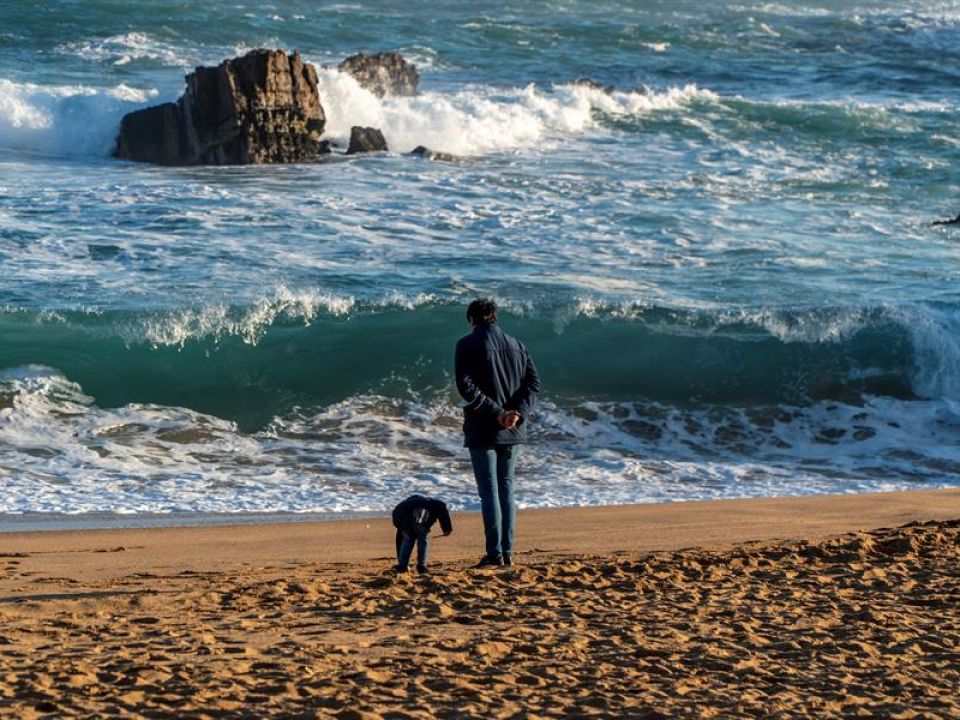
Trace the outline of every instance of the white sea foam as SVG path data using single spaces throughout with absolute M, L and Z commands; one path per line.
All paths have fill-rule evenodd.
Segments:
M 560 85 L 547 90 L 532 84 L 522 88 L 502 89 L 485 86 L 469 86 L 456 93 L 425 92 L 417 96 L 379 98 L 361 87 L 352 76 L 328 68 L 320 71 L 320 94 L 327 116 L 327 136 L 343 141 L 349 137 L 351 127 L 357 125 L 381 128 L 391 150 L 406 152 L 421 144 L 435 150 L 466 156 L 534 146 L 562 135 L 583 133 L 598 127 L 597 112 L 620 117 L 681 108 L 694 101 L 716 101 L 717 95 L 692 85 L 672 88 L 662 92 L 607 92 L 583 85 Z
M 439 57 L 437 51 L 428 46 L 420 45 L 412 45 L 401 49 L 400 51 L 404 58 L 415 65 L 420 73 L 423 74 L 450 67 L 447 63 L 443 62 Z
M 770 37 L 780 37 L 780 33 L 775 30 L 765 23 L 760 22 L 757 26 L 758 33 Z
M 885 318 L 892 323 L 900 323 L 902 312 L 886 316 L 881 309 L 868 307 L 791 309 L 747 308 L 733 310 L 715 307 L 708 304 L 695 304 L 688 306 L 661 307 L 664 317 L 650 317 L 659 332 L 675 334 L 697 334 L 723 332 L 735 326 L 754 328 L 785 343 L 829 343 L 846 341 L 862 329 L 872 326 Z M 616 300 L 594 295 L 586 295 L 551 309 L 553 322 L 559 333 L 573 320 L 578 317 L 608 319 L 643 320 L 643 316 L 658 309 L 657 304 L 646 298 L 631 298 Z M 528 307 L 505 298 L 502 303 L 504 308 L 518 315 L 543 315 L 543 308 L 532 305 Z
M 816 343 L 839 342 L 849 339 L 857 332 L 873 323 L 873 312 L 868 308 L 857 307 L 837 309 L 826 308 L 803 311 L 755 310 L 726 311 L 719 314 L 716 321 L 716 327 L 721 328 L 731 325 L 744 325 L 758 327 L 785 343 Z
M 282 317 L 309 324 L 321 309 L 335 315 L 347 314 L 355 304 L 354 299 L 329 293 L 309 291 L 296 292 L 279 285 L 273 293 L 238 311 L 224 304 L 172 311 L 149 317 L 142 326 L 129 327 L 125 333 L 127 341 L 136 342 L 146 341 L 156 346 L 183 346 L 187 341 L 209 338 L 217 340 L 227 336 L 239 336 L 249 344 L 256 344 L 269 327 Z
M 248 304 L 237 307 L 226 304 L 214 304 L 196 308 L 188 308 L 148 315 L 134 325 L 121 328 L 121 333 L 128 343 L 147 342 L 155 346 L 182 346 L 191 341 L 210 339 L 217 341 L 233 336 L 240 337 L 248 344 L 256 345 L 271 326 L 281 320 L 297 322 L 310 326 L 320 312 L 335 316 L 346 316 L 358 308 L 358 302 L 354 297 L 340 295 L 319 289 L 291 290 L 279 284 L 269 293 Z M 396 308 L 412 310 L 436 301 L 436 296 L 429 293 L 406 294 L 393 290 L 379 298 L 363 302 L 365 308 Z
M 190 67 L 196 63 L 197 58 L 188 57 L 180 47 L 162 41 L 147 33 L 141 32 L 130 32 L 101 38 L 94 38 L 62 44 L 55 49 L 59 53 L 78 56 L 85 60 L 116 65 L 125 65 L 138 60 L 147 60 L 171 67 Z
M 953 137 L 945 135 L 939 134 L 935 134 L 931 136 L 931 139 L 939 141 L 947 144 L 951 146 L 956 148 L 960 148 L 960 137 Z
M 765 3 L 758 5 L 732 5 L 729 10 L 748 13 L 766 13 L 785 16 L 810 17 L 818 17 L 829 16 L 833 14 L 832 10 L 825 8 L 810 7 L 799 5 L 787 5 L 780 3 Z
M 397 498 L 414 491 L 445 497 L 456 509 L 476 509 L 477 501 L 469 464 L 462 448 L 458 414 L 451 393 L 426 402 L 363 395 L 313 411 L 294 412 L 252 436 L 239 432 L 232 423 L 186 409 L 133 404 L 113 409 L 97 408 L 79 386 L 50 368 L 28 366 L 0 373 L 0 476 L 5 480 L 0 513 L 47 512 L 57 513 L 302 512 L 388 511 Z M 711 498 L 870 491 L 957 485 L 960 480 L 960 455 L 953 440 L 960 426 L 960 405 L 947 401 L 908 402 L 876 398 L 859 407 L 827 402 L 804 408 L 793 407 L 688 409 L 652 404 L 590 402 L 564 408 L 545 402 L 535 418 L 532 444 L 523 450 L 518 491 L 522 507 L 680 501 Z
M 873 113 L 873 119 L 882 120 L 885 113 L 900 112 L 907 114 L 924 113 L 954 113 L 957 109 L 956 104 L 946 99 L 928 100 L 879 99 L 875 100 L 845 98 L 819 98 L 815 100 L 780 98 L 769 100 L 755 100 L 741 96 L 728 98 L 743 102 L 758 105 L 770 105 L 776 107 L 808 109 L 831 108 L 845 110 L 851 113 Z
M 120 120 L 123 115 L 144 105 L 157 94 L 155 90 L 142 90 L 122 84 L 106 88 L 95 88 L 86 86 L 42 85 L 14 82 L 0 77 L 0 148 L 63 155 L 106 155 L 112 150 Z

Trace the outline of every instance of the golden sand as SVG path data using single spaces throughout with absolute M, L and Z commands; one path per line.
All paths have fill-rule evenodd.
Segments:
M 694 535 L 687 548 L 651 552 L 635 546 L 641 530 L 627 522 L 657 508 L 522 514 L 520 520 L 575 531 L 582 518 L 618 517 L 624 550 L 548 547 L 523 552 L 515 568 L 472 570 L 462 550 L 444 550 L 429 577 L 391 575 L 387 556 L 338 564 L 295 555 L 275 564 L 256 561 L 257 553 L 240 550 L 217 567 L 209 549 L 237 528 L 0 536 L 0 714 L 4 717 L 328 717 L 346 718 L 725 717 L 825 717 L 960 718 L 960 522 L 944 520 L 891 529 L 850 532 L 825 539 L 718 543 L 706 550 Z M 932 515 L 960 517 L 960 492 L 882 497 L 884 511 L 870 509 L 877 496 L 848 500 L 851 528 L 926 501 L 939 508 Z M 164 558 L 161 546 L 138 561 L 134 540 L 192 537 L 198 538 L 195 561 Z M 704 512 L 722 527 L 725 507 L 736 518 L 738 505 L 701 504 L 668 511 L 693 518 Z M 330 523 L 311 526 L 260 528 L 255 533 L 330 533 Z M 794 508 L 836 507 L 837 500 L 795 500 Z M 791 507 L 791 501 L 755 501 L 759 507 Z M 475 517 L 460 525 L 478 532 Z M 529 527 L 530 536 L 552 531 Z M 363 521 L 348 526 L 367 531 Z

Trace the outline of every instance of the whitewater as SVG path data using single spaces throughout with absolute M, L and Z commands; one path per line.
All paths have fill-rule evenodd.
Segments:
M 535 2 L 520 12 L 506 2 L 436 3 L 398 10 L 388 2 L 341 4 L 319 10 L 305 0 L 124 5 L 99 0 L 81 5 L 55 1 L 41 14 L 15 3 L 0 8 L 0 517 L 297 513 L 323 516 L 384 511 L 413 490 L 445 497 L 457 509 L 477 509 L 451 374 L 453 344 L 466 332 L 464 305 L 482 294 L 498 301 L 506 330 L 526 340 L 541 371 L 545 388 L 522 463 L 521 505 L 560 506 L 889 490 L 960 485 L 960 229 L 932 223 L 959 213 L 960 3 L 939 1 L 748 3 Z M 112 158 L 119 120 L 128 112 L 180 97 L 186 73 L 259 47 L 296 50 L 317 67 L 328 140 L 343 146 L 353 125 L 379 127 L 391 150 L 284 167 L 160 168 Z M 378 98 L 334 68 L 355 51 L 397 50 L 420 67 L 420 95 Z M 448 163 L 409 155 L 420 144 L 455 157 Z

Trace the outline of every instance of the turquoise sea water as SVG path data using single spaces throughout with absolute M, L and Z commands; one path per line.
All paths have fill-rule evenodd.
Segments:
M 466 331 L 463 306 L 478 294 L 498 299 L 506 329 L 526 339 L 544 376 L 545 392 L 523 471 L 521 498 L 526 505 L 588 504 L 957 485 L 960 480 L 960 229 L 930 223 L 959 213 L 960 2 L 647 2 L 424 3 L 405 8 L 388 2 L 323 4 L 290 2 L 57 2 L 0 6 L 0 513 L 364 511 L 385 509 L 412 489 L 442 495 L 461 508 L 477 504 L 460 439 L 451 371 L 453 342 Z M 180 96 L 184 73 L 257 47 L 296 49 L 318 66 L 330 139 L 343 140 L 354 123 L 382 128 L 391 153 L 293 166 L 225 168 L 161 168 L 116 161 L 109 156 L 122 114 Z M 377 99 L 332 68 L 353 52 L 396 49 L 419 65 L 422 77 L 419 97 Z M 454 163 L 429 162 L 403 154 L 420 144 L 460 156 Z M 573 84 L 581 76 L 610 87 L 605 91 Z

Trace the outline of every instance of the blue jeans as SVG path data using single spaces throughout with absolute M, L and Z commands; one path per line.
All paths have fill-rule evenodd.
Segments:
M 396 536 L 397 562 L 399 568 L 404 569 L 408 568 L 414 545 L 417 545 L 418 551 L 417 568 L 426 568 L 429 552 L 429 533 L 425 531 L 418 531 L 409 529 L 397 530 Z
M 514 529 L 517 510 L 513 487 L 516 461 L 519 453 L 519 445 L 507 445 L 469 448 L 471 460 L 480 498 L 485 536 L 486 553 L 488 556 L 509 555 L 513 552 Z

